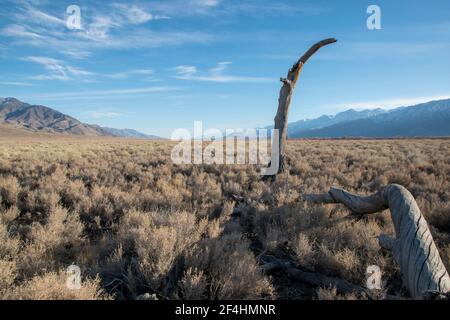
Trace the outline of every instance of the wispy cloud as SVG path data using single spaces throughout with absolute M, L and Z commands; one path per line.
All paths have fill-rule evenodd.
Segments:
M 110 118 L 108 119 L 115 118 L 122 116 L 124 114 L 117 112 L 108 111 L 91 110 L 84 113 L 91 118 L 95 119 Z
M 121 72 L 116 73 L 108 75 L 108 77 L 115 79 L 125 79 L 134 76 L 143 76 L 147 78 L 151 77 L 154 73 L 154 71 L 150 69 L 135 69 L 137 70 L 132 70 Z
M 180 89 L 176 87 L 166 86 L 151 86 L 153 87 L 130 88 L 122 89 L 100 90 L 90 90 L 69 92 L 49 93 L 39 94 L 31 96 L 26 98 L 31 100 L 34 99 L 63 100 L 85 100 L 102 99 L 114 97 L 114 98 L 121 97 L 133 97 L 137 95 L 142 95 L 153 94 L 176 91 Z
M 197 0 L 197 2 L 200 6 L 201 5 L 209 7 L 214 7 L 218 5 L 223 1 L 221 0 Z
M 29 82 L 11 81 L 0 81 L 0 84 L 4 85 L 13 86 L 21 86 L 26 87 L 31 86 L 35 86 L 35 84 Z
M 55 25 L 64 26 L 66 23 L 63 18 L 59 18 L 55 16 L 40 10 L 36 7 L 30 4 L 25 2 L 23 7 L 19 7 L 19 11 L 15 15 L 17 20 L 21 22 L 25 22 L 31 20 L 37 23 L 49 25 Z
M 38 2 L 33 4 L 30 2 L 16 1 L 14 10 L 19 13 L 9 16 L 10 23 L 0 29 L 0 35 L 12 38 L 11 45 L 18 44 L 39 47 L 43 47 L 64 53 L 72 58 L 81 59 L 91 56 L 94 50 L 115 49 L 128 49 L 151 48 L 172 45 L 180 45 L 186 43 L 204 43 L 210 41 L 211 37 L 204 32 L 170 31 L 162 31 L 146 28 L 142 25 L 149 22 L 171 18 L 165 14 L 154 14 L 144 7 L 134 4 L 116 4 L 102 5 L 101 9 L 94 5 L 82 7 L 82 30 L 68 30 L 65 25 L 64 14 L 49 13 L 38 7 Z
M 43 66 L 48 72 L 48 74 L 41 75 L 35 76 L 30 76 L 30 79 L 37 80 L 61 80 L 65 81 L 77 78 L 94 75 L 94 73 L 84 70 L 80 68 L 68 65 L 63 61 L 56 59 L 47 57 L 33 56 L 27 56 L 29 57 L 22 58 L 22 60 L 35 63 Z
M 62 51 L 62 53 L 71 58 L 81 60 L 81 59 L 85 59 L 91 57 L 92 53 L 88 51 L 84 50 L 70 49 L 68 50 Z
M 222 0 L 173 0 L 171 1 L 160 1 L 152 3 L 152 7 L 171 15 L 178 16 L 208 15 L 213 16 L 231 16 L 236 14 L 240 14 L 250 16 L 276 16 L 299 15 L 306 16 L 323 14 L 331 9 L 323 5 L 312 2 L 295 1 L 291 3 L 281 1 L 265 0 L 228 1 Z
M 119 4 L 114 4 L 113 6 L 118 9 L 119 9 L 123 19 L 124 17 L 129 23 L 134 24 L 140 24 L 148 22 L 148 21 L 166 19 L 170 19 L 170 16 L 160 15 L 154 15 L 143 8 L 137 5 Z
M 197 67 L 193 66 L 180 65 L 172 69 L 176 72 L 177 75 L 174 77 L 178 79 L 183 79 L 187 80 L 188 79 L 192 79 L 197 73 Z
M 14 24 L 12 24 L 7 26 L 1 30 L 1 34 L 6 36 L 22 38 L 29 39 L 37 40 L 41 40 L 45 38 L 45 37 L 30 30 L 26 27 L 22 25 Z
M 224 74 L 231 62 L 225 61 L 224 62 L 220 62 L 214 67 L 208 70 L 207 74 L 199 74 L 197 67 L 193 66 L 182 65 L 174 68 L 173 69 L 177 75 L 173 76 L 177 79 L 184 80 L 200 81 L 225 83 L 234 82 L 245 82 L 249 83 L 254 82 L 271 82 L 275 80 L 271 78 L 261 77 L 240 76 L 228 75 Z

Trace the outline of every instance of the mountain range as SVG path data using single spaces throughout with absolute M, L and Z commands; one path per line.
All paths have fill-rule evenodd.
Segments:
M 328 138 L 351 137 L 369 137 L 374 138 L 381 137 L 421 137 L 450 136 L 450 99 L 438 100 L 407 107 L 399 107 L 391 110 L 375 109 L 365 110 L 359 111 L 351 109 L 334 115 L 324 115 L 318 118 L 302 120 L 288 124 L 288 134 L 289 138 Z
M 117 129 L 82 123 L 75 118 L 48 107 L 40 105 L 32 105 L 18 100 L 14 98 L 0 98 L 0 127 L 3 126 L 12 129 L 24 130 L 34 132 L 39 132 L 85 136 L 125 137 L 128 138 L 153 139 L 160 139 L 159 137 L 145 134 L 131 129 Z
M 325 138 L 358 137 L 380 138 L 387 137 L 427 137 L 450 136 L 450 99 L 432 101 L 412 106 L 395 108 L 390 110 L 378 109 L 357 110 L 351 109 L 332 115 L 323 115 L 315 119 L 307 119 L 294 122 L 288 124 L 288 138 Z M 0 132 L 15 130 L 24 130 L 28 132 L 33 132 L 87 136 L 121 137 L 143 139 L 163 139 L 156 136 L 148 135 L 132 129 L 118 129 L 83 123 L 75 118 L 48 107 L 40 105 L 33 105 L 22 102 L 14 98 L 0 98 Z

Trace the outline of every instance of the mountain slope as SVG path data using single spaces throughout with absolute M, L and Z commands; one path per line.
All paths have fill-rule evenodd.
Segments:
M 0 98 L 0 120 L 4 120 L 7 114 L 20 110 L 29 106 L 29 104 L 24 103 L 14 98 Z
M 45 106 L 37 105 L 32 105 L 20 101 L 14 98 L 0 98 L 0 124 L 6 125 L 9 129 L 14 128 L 23 129 L 34 132 L 43 132 L 65 134 L 85 136 L 103 136 L 120 137 L 135 138 L 156 139 L 159 137 L 153 136 L 149 136 L 133 130 L 125 130 L 106 128 L 96 125 L 91 125 L 83 123 L 72 117 Z
M 103 130 L 113 135 L 123 137 L 132 138 L 143 139 L 147 139 L 158 140 L 163 138 L 156 136 L 152 135 L 148 135 L 133 129 L 118 129 L 106 127 L 102 127 Z
M 6 124 L 19 128 L 24 128 L 33 131 L 42 131 L 54 133 L 61 133 L 79 135 L 102 136 L 108 136 L 110 134 L 100 128 L 98 128 L 82 123 L 76 119 L 48 107 L 37 105 L 31 105 L 22 102 L 14 98 L 5 98 L 0 105 L 0 121 L 2 121 Z
M 450 99 L 445 100 L 439 100 L 408 107 L 402 107 L 388 111 L 377 111 L 372 114 L 367 114 L 363 118 L 341 121 L 320 127 L 313 127 L 306 125 L 302 128 L 299 126 L 289 129 L 289 137 L 294 138 L 307 137 L 305 138 L 317 137 L 321 138 L 354 137 L 386 137 L 403 136 L 407 137 L 418 136 L 450 136 Z

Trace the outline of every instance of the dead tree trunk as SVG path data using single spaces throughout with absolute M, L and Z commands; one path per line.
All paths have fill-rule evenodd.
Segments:
M 369 196 L 356 196 L 341 189 L 332 187 L 328 193 L 313 195 L 304 195 L 303 200 L 319 203 L 341 203 L 345 205 L 356 214 L 370 214 L 389 208 L 395 229 L 396 239 L 386 235 L 379 235 L 380 246 L 392 251 L 395 261 L 399 264 L 405 284 L 413 298 L 423 298 L 431 292 L 448 293 L 450 289 L 450 277 L 442 261 L 427 224 L 415 200 L 409 191 L 400 185 L 393 184 L 384 188 L 376 194 Z
M 322 47 L 336 42 L 337 40 L 331 38 L 319 42 L 313 45 L 293 66 L 288 72 L 287 77 L 280 79 L 283 84 L 279 94 L 278 109 L 274 121 L 274 129 L 279 129 L 279 136 L 278 134 L 279 144 L 276 146 L 280 149 L 275 151 L 273 146 L 272 150 L 272 155 L 276 154 L 278 150 L 278 160 L 279 167 L 277 173 L 283 171 L 285 167 L 285 151 L 287 135 L 288 114 L 293 92 L 303 66 L 311 56 L 317 52 Z

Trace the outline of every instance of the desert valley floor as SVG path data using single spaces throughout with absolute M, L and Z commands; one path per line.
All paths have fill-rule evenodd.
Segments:
M 359 286 L 365 286 L 367 265 L 378 265 L 383 273 L 383 286 L 390 295 L 405 296 L 400 273 L 390 253 L 380 248 L 377 237 L 380 233 L 394 234 L 388 211 L 358 218 L 348 218 L 349 211 L 342 206 L 309 204 L 301 201 L 301 194 L 327 191 L 333 184 L 359 194 L 369 194 L 390 183 L 400 183 L 411 191 L 428 222 L 444 263 L 450 268 L 450 139 L 354 140 L 308 140 L 288 141 L 289 173 L 280 175 L 274 182 L 262 180 L 257 167 L 252 165 L 173 165 L 170 155 L 173 142 L 112 139 L 65 138 L 21 136 L 16 138 L 4 131 L 0 139 L 0 299 L 135 299 L 145 294 L 158 299 L 360 299 L 356 293 L 341 293 L 332 287 L 317 287 L 294 281 L 281 271 L 262 273 L 262 256 L 270 256 L 287 261 L 299 269 L 344 280 Z M 80 290 L 71 290 L 66 285 L 67 267 L 73 263 L 81 268 L 82 281 Z

